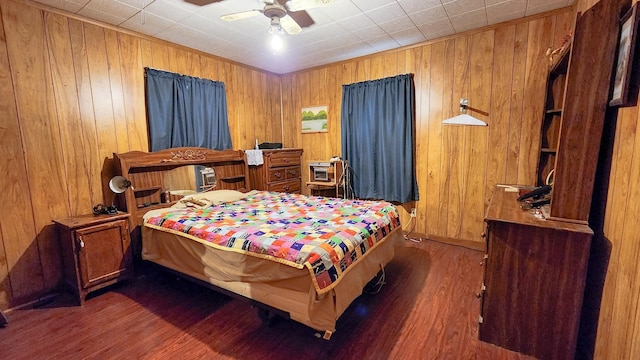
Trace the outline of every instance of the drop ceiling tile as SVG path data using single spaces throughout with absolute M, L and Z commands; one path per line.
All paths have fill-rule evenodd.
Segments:
M 337 24 L 343 28 L 348 31 L 357 31 L 366 28 L 372 27 L 376 25 L 371 19 L 364 14 L 360 14 L 349 18 L 344 20 L 338 21 Z
M 361 40 L 366 42 L 367 40 L 386 35 L 386 34 L 382 29 L 377 26 L 366 28 L 360 30 L 354 31 L 351 33 L 354 35 L 361 39 Z
M 442 4 L 440 0 L 399 0 L 398 2 L 400 6 L 404 9 L 406 13 L 410 15 L 410 14 L 423 11 L 427 9 L 438 7 L 443 8 Z
M 526 9 L 527 5 L 527 0 L 511 0 L 509 1 L 505 1 L 499 2 L 495 4 L 489 5 L 487 7 L 487 16 L 491 15 L 493 17 L 501 16 L 505 14 L 508 14 L 522 11 L 523 13 Z
M 154 0 L 111 0 L 113 1 L 121 3 L 134 8 L 138 10 L 142 9 L 148 5 L 154 2 Z
M 379 27 L 389 34 L 392 33 L 402 31 L 409 29 L 416 29 L 414 24 L 409 17 L 403 17 L 379 24 Z
M 383 6 L 395 3 L 397 2 L 394 0 L 351 0 L 352 3 L 358 7 L 361 11 L 366 12 Z M 345 0 L 340 0 L 343 1 L 347 1 Z
M 381 23 L 396 19 L 402 17 L 406 17 L 406 14 L 399 4 L 395 3 L 372 10 L 366 12 L 366 15 L 373 21 L 377 23 Z
M 529 1 L 525 14 L 528 16 L 560 8 L 566 6 L 566 0 L 557 0 L 553 1 L 548 1 L 541 3 L 537 2 Z
M 485 5 L 484 0 L 452 0 L 454 1 L 443 2 L 444 7 L 447 13 L 451 17 L 458 16 L 458 15 L 466 13 L 480 9 L 484 9 Z
M 139 9 L 117 1 L 111 0 L 92 0 L 86 4 L 84 8 L 79 11 L 79 14 L 84 15 L 86 10 L 94 11 L 109 15 L 109 17 L 116 18 L 128 19 L 129 18 L 139 11 Z M 117 24 L 119 23 L 113 22 L 109 22 L 113 24 Z
M 385 34 L 386 35 L 375 38 L 367 40 L 367 43 L 378 52 L 396 48 L 399 46 L 399 43 L 390 36 Z
M 444 20 L 448 20 L 448 17 L 444 7 L 440 6 L 441 7 L 436 7 L 432 8 L 409 15 L 413 22 L 418 26 L 429 24 L 437 22 Z
M 495 14 L 488 12 L 488 24 L 491 25 L 509 21 L 523 17 L 525 13 L 525 9 L 511 13 L 499 14 Z
M 35 0 L 39 3 L 59 9 L 73 13 L 77 13 L 89 0 L 84 0 L 81 2 L 76 1 L 58 0 Z
M 360 9 L 350 1 L 346 0 L 337 1 L 332 4 L 328 6 L 310 10 L 308 10 L 314 14 L 320 13 L 334 21 L 337 21 L 352 17 L 361 14 Z
M 177 23 L 147 12 L 143 10 L 139 12 L 119 25 L 122 27 L 130 30 L 135 31 L 152 36 L 165 29 L 175 25 Z
M 428 40 L 435 39 L 443 36 L 447 36 L 456 33 L 449 19 L 445 19 L 440 21 L 426 25 L 423 25 L 418 27 L 424 36 Z
M 176 6 L 174 2 L 162 0 L 155 0 L 146 7 L 145 10 L 152 14 L 176 22 L 178 22 L 190 16 L 193 12 L 179 6 Z
M 451 22 L 456 32 L 461 32 L 477 28 L 488 25 L 488 19 L 487 21 L 486 10 L 483 8 L 481 8 L 470 12 L 467 12 L 457 16 L 450 17 Z
M 391 37 L 402 46 L 406 46 L 422 42 L 426 40 L 422 33 L 416 28 L 408 29 L 392 33 L 390 33 Z
M 125 17 L 121 17 L 108 13 L 106 13 L 86 6 L 76 13 L 78 14 L 95 20 L 114 25 L 118 25 L 122 23 L 127 20 L 131 16 Z

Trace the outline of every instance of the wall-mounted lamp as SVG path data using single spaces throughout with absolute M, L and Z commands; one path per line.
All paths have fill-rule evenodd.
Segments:
M 451 118 L 444 120 L 441 124 L 450 125 L 459 125 L 482 126 L 487 126 L 487 123 L 470 115 L 467 114 L 468 102 L 468 98 L 460 98 L 460 114 Z

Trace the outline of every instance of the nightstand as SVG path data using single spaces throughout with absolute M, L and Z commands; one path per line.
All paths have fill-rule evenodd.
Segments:
M 130 242 L 128 213 L 119 213 L 112 215 L 81 215 L 58 220 L 54 220 L 60 237 L 65 273 L 65 282 L 77 296 L 81 306 L 88 293 L 133 277 L 133 263 Z

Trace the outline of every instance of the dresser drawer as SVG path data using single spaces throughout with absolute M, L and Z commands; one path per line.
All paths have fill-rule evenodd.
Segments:
M 268 167 L 276 167 L 296 165 L 300 165 L 300 153 L 296 151 L 297 152 L 293 152 L 284 151 L 280 152 L 269 153 L 269 158 Z
M 291 167 L 285 167 L 273 168 L 269 170 L 269 182 L 274 182 L 281 181 L 287 179 L 296 179 L 300 178 L 301 170 L 300 166 L 295 166 Z
M 268 191 L 280 192 L 299 193 L 300 191 L 300 180 L 298 179 L 294 179 L 296 180 L 291 180 L 278 183 L 270 184 L 268 186 Z

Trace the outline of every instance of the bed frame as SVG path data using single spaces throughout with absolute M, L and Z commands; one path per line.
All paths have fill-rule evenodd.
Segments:
M 402 228 L 398 227 L 375 247 L 369 250 L 367 256 L 351 266 L 348 274 L 349 280 L 345 279 L 329 292 L 322 295 L 317 294 L 309 276 L 308 283 L 298 281 L 295 289 L 288 285 L 246 281 L 223 281 L 193 270 L 192 265 L 202 261 L 207 256 L 215 257 L 219 261 L 230 254 L 220 250 L 215 251 L 204 246 L 195 250 L 191 248 L 171 251 L 179 254 L 175 262 L 167 257 L 150 261 L 174 273 L 223 293 L 247 300 L 258 307 L 260 318 L 267 321 L 275 314 L 298 321 L 318 331 L 323 338 L 328 340 L 335 330 L 335 322 L 353 300 L 361 294 L 364 286 L 376 276 L 393 257 L 395 244 L 402 236 Z M 143 216 L 147 211 L 172 206 L 176 201 L 167 195 L 166 173 L 177 168 L 188 165 L 203 165 L 214 168 L 216 175 L 216 190 L 227 189 L 247 192 L 250 188 L 247 165 L 243 151 L 227 150 L 221 151 L 199 148 L 175 148 L 149 153 L 137 151 L 114 155 L 117 172 L 131 181 L 132 187 L 125 191 L 124 202 L 118 207 L 131 213 L 132 245 L 135 254 L 141 254 L 144 234 L 145 252 L 150 248 L 162 251 L 167 244 L 175 244 L 176 239 L 166 239 L 149 228 L 142 226 Z M 198 252 L 201 256 L 192 259 L 193 252 Z M 308 269 L 301 269 L 303 273 L 308 275 Z M 288 267 L 282 271 L 290 271 L 290 266 L 279 264 Z

